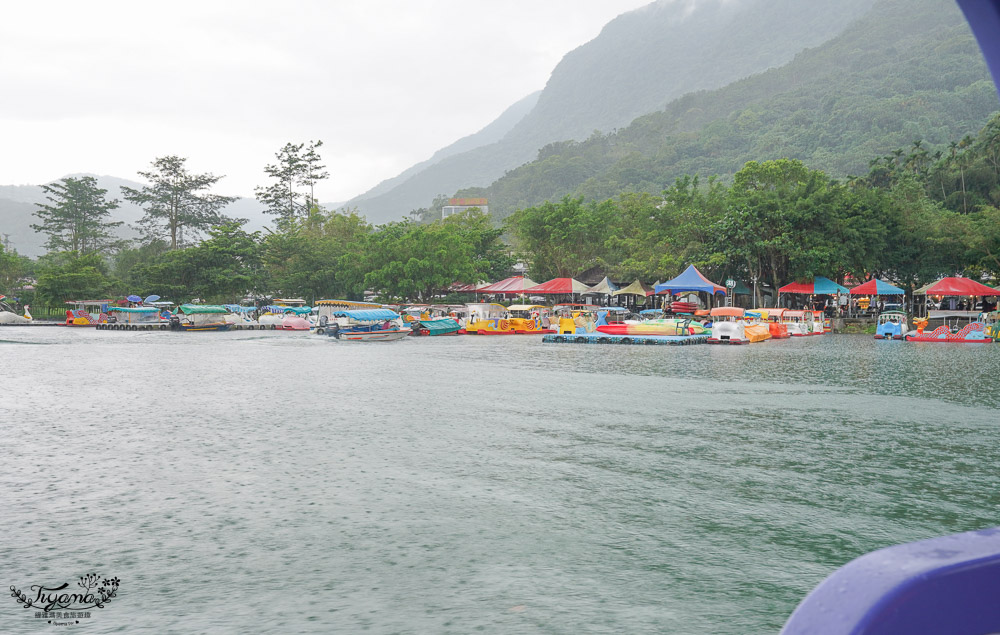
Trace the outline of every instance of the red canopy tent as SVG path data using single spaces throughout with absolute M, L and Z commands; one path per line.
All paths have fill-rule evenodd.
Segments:
M 524 293 L 531 294 L 578 294 L 586 292 L 590 287 L 583 283 L 572 278 L 556 278 L 543 283 L 526 289 Z
M 998 296 L 998 291 L 992 288 L 971 279 L 959 277 L 946 277 L 931 285 L 920 289 L 916 292 L 928 295 L 955 296 Z
M 449 290 L 455 293 L 470 293 L 477 292 L 480 287 L 486 286 L 487 283 L 471 284 L 461 284 L 457 283 L 452 285 Z
M 525 276 L 513 276 L 501 281 L 479 288 L 477 292 L 483 294 L 518 295 L 524 294 L 529 287 L 533 287 L 538 284 Z

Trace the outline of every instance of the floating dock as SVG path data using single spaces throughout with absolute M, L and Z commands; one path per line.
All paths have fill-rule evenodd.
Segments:
M 43 326 L 64 326 L 64 322 L 43 321 L 33 320 L 26 323 L 0 323 L 0 327 L 23 327 L 32 326 L 36 327 Z
M 629 335 L 610 335 L 602 333 L 591 333 L 589 334 L 549 334 L 543 335 L 542 342 L 547 343 L 606 344 L 641 345 L 682 345 L 703 344 L 707 342 L 709 334 L 683 336 Z

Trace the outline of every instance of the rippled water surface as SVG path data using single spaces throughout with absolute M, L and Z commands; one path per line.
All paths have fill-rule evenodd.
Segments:
M 219 633 L 776 633 L 801 598 L 836 567 L 865 552 L 895 543 L 1000 524 L 997 409 L 1000 404 L 1000 346 L 877 342 L 867 336 L 823 336 L 740 347 L 658 347 L 542 344 L 537 337 L 412 338 L 394 343 L 337 342 L 323 336 L 276 333 L 142 333 L 8 326 L 0 330 L 0 565 L 3 587 L 72 582 L 90 571 L 122 580 L 118 596 L 79 625 L 80 632 Z M 0 606 L 0 631 L 31 634 L 51 627 L 5 594 Z

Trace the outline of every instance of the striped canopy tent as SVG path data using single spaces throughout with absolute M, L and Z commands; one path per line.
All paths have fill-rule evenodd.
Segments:
M 604 279 L 586 290 L 582 295 L 611 295 L 619 288 L 611 282 L 608 277 L 604 277 Z
M 965 296 L 997 296 L 1000 292 L 988 286 L 968 278 L 958 277 L 947 277 L 913 291 L 915 295 Z
M 511 295 L 520 295 L 525 294 L 526 290 L 538 284 L 525 276 L 513 276 L 495 283 L 478 288 L 476 292 L 486 294 Z
M 779 294 L 784 293 L 793 294 L 816 295 L 834 295 L 840 293 L 846 294 L 850 292 L 848 289 L 823 276 L 816 276 L 813 281 L 804 283 L 794 282 L 778 289 Z
M 654 289 L 657 295 L 666 294 L 672 295 L 687 292 L 706 293 L 710 295 L 719 294 L 726 295 L 726 288 L 710 281 L 692 264 L 678 276 L 670 280 L 657 284 Z
M 643 283 L 637 279 L 636 281 L 624 288 L 613 292 L 612 295 L 616 297 L 622 295 L 632 295 L 644 297 L 649 296 L 654 294 L 654 289 L 650 286 Z
M 588 285 L 572 278 L 555 278 L 544 283 L 525 289 L 525 293 L 542 295 L 546 294 L 557 295 L 583 294 L 589 289 Z
M 905 290 L 889 283 L 878 279 L 873 279 L 851 289 L 849 292 L 852 295 L 876 296 L 897 295 L 905 295 Z

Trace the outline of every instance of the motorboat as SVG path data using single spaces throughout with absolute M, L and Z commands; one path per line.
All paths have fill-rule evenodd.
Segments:
M 451 307 L 431 305 L 412 305 L 401 309 L 400 314 L 405 326 L 411 328 L 411 335 L 421 336 L 459 335 L 462 328 L 458 320 L 448 315 Z
M 159 308 L 151 306 L 139 306 L 137 307 L 108 307 L 106 314 L 106 320 L 97 323 L 95 327 L 99 330 L 167 330 L 170 326 L 170 320 L 162 319 Z
M 332 321 L 334 312 L 343 310 L 382 309 L 383 305 L 376 303 L 359 301 L 336 299 L 323 299 L 315 302 L 316 313 L 315 317 L 316 321 L 316 325 L 315 330 L 317 334 L 323 334 L 326 330 L 328 323 Z
M 182 331 L 224 331 L 229 330 L 231 326 L 224 318 L 230 312 L 222 306 L 216 305 L 204 305 L 182 304 L 170 320 L 170 329 Z
M 905 335 L 909 330 L 907 314 L 902 311 L 886 311 L 878 315 L 877 322 L 876 333 L 874 339 L 890 339 L 902 340 Z
M 254 330 L 260 327 L 258 321 L 253 318 L 253 314 L 258 310 L 256 306 L 244 306 L 232 304 L 227 304 L 222 306 L 227 309 L 228 313 L 224 317 L 225 321 L 230 324 L 231 330 Z
M 329 336 L 341 340 L 364 341 L 390 341 L 399 340 L 411 334 L 411 328 L 403 326 L 403 321 L 399 313 L 383 308 L 372 309 L 342 309 L 333 311 L 331 316 L 323 325 L 323 331 Z
M 303 306 L 267 305 L 260 308 L 260 313 L 257 322 L 260 329 L 303 331 L 311 330 L 313 326 L 308 317 L 311 313 L 311 307 Z
M 427 319 L 421 318 L 408 323 L 412 335 L 419 336 L 430 336 L 459 335 L 462 330 L 461 326 L 455 319 L 448 317 L 437 317 Z

